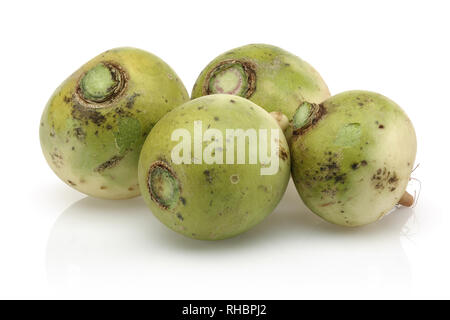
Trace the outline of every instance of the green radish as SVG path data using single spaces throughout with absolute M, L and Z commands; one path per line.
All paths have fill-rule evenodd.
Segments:
M 143 197 L 155 216 L 169 228 L 188 237 L 207 240 L 215 240 L 228 238 L 246 231 L 256 225 L 272 212 L 283 196 L 290 177 L 290 163 L 288 146 L 284 136 L 277 123 L 265 110 L 248 100 L 237 96 L 218 94 L 203 97 L 189 101 L 166 115 L 158 122 L 149 135 L 143 146 L 139 162 L 139 183 Z M 279 148 L 270 152 L 270 162 L 261 160 L 261 141 L 263 135 L 256 136 L 259 145 L 252 144 L 251 133 L 267 129 L 267 137 L 270 131 L 270 145 Z M 243 130 L 240 135 L 231 135 L 229 130 Z M 191 143 L 191 140 L 203 136 L 198 142 Z M 178 149 L 182 142 L 186 142 L 182 151 Z M 257 155 L 258 161 L 250 161 Z M 274 168 L 273 172 L 265 172 L 270 168 Z M 172 139 L 182 136 L 184 140 Z M 183 161 L 177 158 L 182 153 Z M 250 133 L 246 138 L 244 132 Z
M 163 115 L 189 99 L 186 89 L 173 70 L 159 58 L 147 52 L 132 48 L 119 48 L 104 52 L 85 64 L 62 83 L 51 97 L 42 115 L 40 129 L 40 139 L 43 153 L 52 170 L 66 183 L 79 191 L 91 196 L 110 199 L 130 198 L 139 195 L 137 167 L 141 147 L 151 129 Z
M 230 50 L 219 56 L 209 63 L 200 74 L 194 86 L 192 93 L 192 99 L 205 95 L 223 93 L 237 95 L 248 99 L 270 112 L 281 112 L 290 120 L 295 111 L 302 102 L 306 101 L 319 104 L 330 96 L 328 88 L 318 72 L 310 65 L 296 56 L 284 50 L 274 46 L 262 44 L 252 44 Z
M 335 224 L 352 227 L 364 225 L 376 221 L 391 210 L 398 203 L 412 206 L 413 198 L 405 192 L 415 160 L 416 152 L 416 135 L 411 121 L 402 109 L 395 103 L 382 95 L 365 91 L 350 91 L 333 96 L 321 104 L 303 103 L 297 110 L 293 118 L 290 145 L 292 164 L 292 176 L 297 189 L 305 204 L 315 213 L 324 219 Z

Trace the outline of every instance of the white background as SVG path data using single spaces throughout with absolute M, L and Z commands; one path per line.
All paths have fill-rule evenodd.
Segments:
M 450 298 L 450 218 L 448 214 L 450 83 L 449 5 L 448 1 L 237 1 L 77 1 L 3 1 L 0 5 L 0 137 L 1 141 L 0 264 L 0 298 L 183 298 L 187 299 L 246 298 L 288 299 L 303 298 Z M 205 242 L 188 239 L 169 230 L 156 220 L 140 198 L 124 201 L 108 201 L 89 198 L 68 187 L 53 174 L 41 154 L 38 131 L 41 112 L 54 89 L 77 68 L 101 52 L 117 46 L 132 46 L 148 50 L 165 60 L 178 74 L 190 92 L 198 74 L 208 62 L 222 52 L 248 43 L 266 43 L 276 45 L 296 54 L 313 65 L 323 76 L 333 94 L 352 89 L 366 89 L 384 94 L 402 106 L 414 123 L 418 138 L 417 170 L 412 175 L 422 181 L 422 193 L 415 209 L 401 209 L 372 225 L 356 229 L 345 229 L 323 222 L 304 207 L 292 186 L 275 212 L 261 224 L 241 236 L 220 242 Z

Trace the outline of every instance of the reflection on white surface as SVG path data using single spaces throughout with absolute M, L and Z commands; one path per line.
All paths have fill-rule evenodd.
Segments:
M 274 213 L 253 230 L 232 239 L 215 242 L 210 242 L 188 239 L 169 230 L 153 217 L 141 198 L 122 201 L 110 201 L 86 198 L 76 202 L 63 212 L 52 229 L 47 248 L 47 270 L 49 283 L 60 292 L 120 296 L 124 293 L 149 298 L 301 298 L 358 297 L 383 294 L 408 293 L 411 280 L 411 270 L 400 241 L 405 232 L 405 225 L 413 213 L 412 209 L 401 208 L 377 223 L 362 228 L 347 229 L 329 224 L 316 217 L 304 207 L 291 182 L 284 199 Z

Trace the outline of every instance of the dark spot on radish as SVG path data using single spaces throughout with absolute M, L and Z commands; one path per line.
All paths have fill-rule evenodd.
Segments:
M 74 134 L 77 139 L 81 141 L 84 141 L 86 136 L 86 134 L 81 127 L 78 127 L 74 129 Z
M 286 161 L 287 160 L 289 156 L 287 151 L 281 146 L 280 145 L 279 153 L 279 157 L 284 161 Z
M 139 95 L 140 97 L 140 94 L 136 93 L 134 93 L 134 94 L 127 98 L 126 108 L 130 109 L 134 106 L 135 100 Z M 167 103 L 167 100 L 166 101 Z
M 391 184 L 392 184 L 398 181 L 398 178 L 395 174 L 393 177 L 389 178 L 388 183 Z
M 353 163 L 351 166 L 352 169 L 355 170 L 359 168 L 360 164 L 361 163 Z
M 116 155 L 104 162 L 94 169 L 95 172 L 99 172 L 100 173 L 106 170 L 114 167 L 122 160 L 124 156 L 118 155 Z
M 100 113 L 100 112 L 95 110 L 91 108 L 86 107 L 79 104 L 75 104 L 74 106 L 73 104 L 71 115 L 72 113 L 73 118 L 82 121 L 90 121 L 99 126 L 105 122 L 106 120 L 105 116 Z
M 206 179 L 206 180 L 208 183 L 212 183 L 212 179 L 211 172 L 208 170 L 206 170 L 202 173 L 205 175 Z

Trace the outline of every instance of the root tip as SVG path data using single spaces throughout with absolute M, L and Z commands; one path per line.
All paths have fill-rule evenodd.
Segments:
M 406 207 L 411 207 L 414 203 L 414 197 L 406 191 L 405 192 L 401 198 L 400 199 L 398 203 L 399 204 Z

